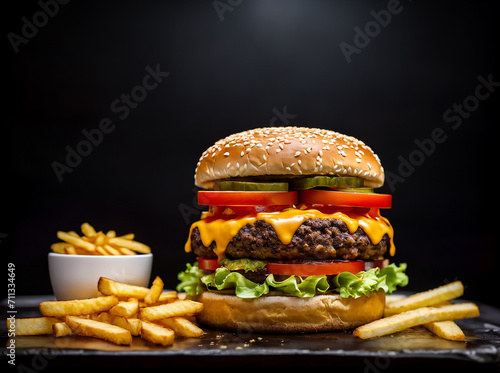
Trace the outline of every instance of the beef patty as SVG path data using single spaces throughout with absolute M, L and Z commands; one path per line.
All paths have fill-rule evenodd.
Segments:
M 272 226 L 264 221 L 258 220 L 252 225 L 248 224 L 241 228 L 228 245 L 226 249 L 226 256 L 234 258 L 274 259 L 279 260 L 302 259 L 315 259 L 324 260 L 328 259 L 369 260 L 381 260 L 390 245 L 390 239 L 386 233 L 378 244 L 373 244 L 361 226 L 351 235 L 346 224 L 341 219 L 323 219 L 317 218 L 307 220 L 299 226 L 289 244 L 283 244 Z M 191 237 L 191 249 L 196 255 L 208 258 L 218 258 L 214 252 L 215 241 L 208 247 L 203 245 L 198 228 L 194 228 Z

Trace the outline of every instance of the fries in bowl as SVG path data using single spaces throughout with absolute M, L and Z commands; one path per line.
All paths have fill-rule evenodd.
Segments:
M 62 242 L 58 242 L 51 245 L 51 250 L 56 253 L 60 254 L 79 255 L 127 255 L 146 254 L 151 253 L 151 248 L 143 243 L 134 240 L 135 234 L 128 234 L 117 237 L 115 230 L 109 230 L 106 234 L 101 231 L 96 232 L 95 227 L 86 222 L 81 225 L 82 236 L 78 235 L 75 231 L 63 232 L 65 231 L 58 231 L 57 236 Z

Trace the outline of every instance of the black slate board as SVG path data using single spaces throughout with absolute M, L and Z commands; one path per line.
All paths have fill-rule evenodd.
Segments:
M 206 333 L 202 338 L 177 339 L 173 346 L 161 347 L 135 337 L 132 346 L 119 346 L 97 339 L 81 337 L 24 336 L 15 338 L 15 364 L 30 367 L 88 366 L 93 367 L 149 367 L 182 366 L 201 367 L 205 366 L 242 367 L 259 366 L 264 367 L 283 366 L 355 366 L 366 372 L 386 372 L 399 369 L 404 366 L 436 368 L 442 366 L 450 369 L 463 370 L 490 368 L 494 371 L 500 370 L 500 309 L 479 303 L 481 317 L 457 321 L 466 335 L 466 342 L 453 342 L 436 337 L 421 326 L 395 334 L 369 340 L 361 340 L 353 336 L 351 332 L 322 333 L 291 335 L 262 335 L 243 332 L 236 333 L 205 329 Z M 39 317 L 38 305 L 41 301 L 53 299 L 47 296 L 19 297 L 16 301 L 16 317 Z M 8 359 L 9 350 L 6 323 L 1 321 L 1 354 Z M 2 318 L 8 314 L 5 299 L 2 305 Z

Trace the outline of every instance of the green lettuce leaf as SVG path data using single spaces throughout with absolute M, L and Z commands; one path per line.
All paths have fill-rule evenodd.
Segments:
M 177 277 L 180 282 L 176 287 L 177 292 L 185 292 L 189 295 L 192 296 L 200 294 L 206 290 L 201 286 L 200 278 L 204 275 L 203 271 L 199 269 L 197 261 L 192 265 L 188 263 L 186 265 L 186 270 L 179 273 Z
M 304 278 L 297 276 L 291 276 L 282 281 L 276 281 L 272 274 L 268 275 L 265 282 L 260 284 L 247 279 L 240 273 L 232 271 L 225 267 L 219 267 L 216 271 L 209 274 L 199 269 L 197 263 L 194 264 L 187 264 L 186 270 L 178 274 L 178 278 L 181 282 L 177 286 L 177 291 L 184 291 L 190 295 L 197 295 L 204 291 L 205 287 L 209 290 L 219 290 L 234 289 L 236 295 L 242 298 L 256 298 L 266 294 L 271 290 L 277 290 L 298 297 L 309 297 L 335 290 L 344 298 L 351 297 L 357 298 L 364 294 L 368 296 L 373 292 L 383 291 L 390 295 L 398 286 L 406 286 L 408 282 L 408 277 L 404 272 L 408 266 L 404 262 L 398 266 L 393 263 L 383 269 L 375 268 L 355 274 L 344 272 L 336 275 L 329 284 L 327 276 L 309 276 Z M 248 261 L 250 262 L 235 264 L 239 270 L 241 264 L 245 270 L 245 265 L 251 265 L 261 266 L 255 262 L 260 261 Z
M 305 278 L 302 278 L 298 276 L 291 276 L 282 281 L 276 281 L 271 273 L 266 279 L 266 283 L 272 288 L 297 297 L 311 297 L 319 293 L 325 293 L 330 287 L 326 276 L 309 276 Z
M 386 276 L 386 280 L 385 280 L 387 287 L 386 293 L 389 294 L 396 290 L 397 286 L 404 286 L 408 285 L 409 280 L 408 276 L 404 273 L 407 268 L 407 263 L 402 263 L 397 267 L 393 262 L 391 264 L 382 269 L 381 269 L 380 273 Z
M 201 278 L 201 282 L 205 284 L 208 289 L 224 290 L 227 289 L 235 289 L 235 295 L 242 298 L 256 298 L 269 292 L 269 287 L 266 282 L 259 284 L 249 280 L 241 274 L 237 272 L 232 272 L 228 269 L 223 267 L 218 267 L 215 272 L 204 276 Z
M 383 269 L 377 268 L 373 268 L 368 271 L 362 271 L 356 274 L 344 272 L 334 277 L 333 282 L 336 291 L 340 293 L 341 297 L 351 297 L 358 298 L 363 294 L 368 296 L 373 292 L 383 290 L 386 294 L 390 294 L 395 290 L 397 286 L 406 286 L 408 283 L 408 276 L 403 272 L 406 268 L 406 263 L 402 263 L 399 267 L 392 263 Z
M 381 279 L 379 276 L 380 268 L 374 268 L 368 271 L 362 271 L 356 274 L 345 272 L 339 274 L 332 280 L 336 291 L 338 291 L 342 297 L 346 298 L 350 297 L 359 298 L 362 294 L 369 296 L 372 292 L 380 290 L 386 290 L 387 287 L 385 283 L 385 275 Z

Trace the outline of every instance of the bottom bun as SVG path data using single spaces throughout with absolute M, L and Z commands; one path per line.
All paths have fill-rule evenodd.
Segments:
M 276 295 L 268 295 L 253 299 L 244 299 L 233 295 L 221 294 L 206 291 L 194 299 L 204 304 L 204 309 L 197 317 L 198 322 L 209 327 L 245 333 L 305 333 L 325 331 L 347 330 L 381 318 L 383 314 L 385 305 L 385 292 L 374 293 L 369 297 L 363 295 L 357 299 L 351 298 L 342 298 L 339 294 L 319 295 L 309 298 L 300 298 L 292 296 Z

